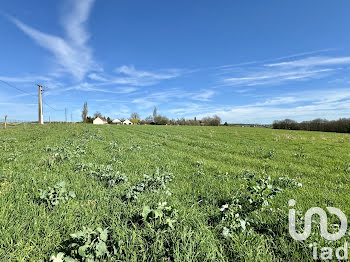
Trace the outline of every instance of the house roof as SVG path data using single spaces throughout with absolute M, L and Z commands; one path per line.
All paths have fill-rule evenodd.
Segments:
M 121 120 L 116 118 L 117 119 L 115 119 L 111 122 L 116 123 L 121 122 Z
M 105 122 L 107 122 L 107 120 L 103 117 L 99 117 L 99 116 L 94 119 L 96 120 L 98 118 Z

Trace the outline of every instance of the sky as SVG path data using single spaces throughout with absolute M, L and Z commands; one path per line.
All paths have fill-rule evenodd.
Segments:
M 158 0 L 141 1 L 131 0 L 67 0 L 55 1 L 39 0 L 34 1 L 6 0 L 0 2 L 0 120 L 6 113 L 11 120 L 38 120 L 38 83 L 46 87 L 43 93 L 44 106 L 44 120 L 59 121 L 65 119 L 65 108 L 69 120 L 80 121 L 84 101 L 88 102 L 89 116 L 98 111 L 111 118 L 126 118 L 136 111 L 143 119 L 152 114 L 154 106 L 158 108 L 158 113 L 171 118 L 198 118 L 216 114 L 229 123 L 271 123 L 275 120 L 289 118 L 299 121 L 317 118 L 336 119 L 350 116 L 350 1 L 345 0 L 333 1 L 286 1 L 274 0 L 266 1 Z

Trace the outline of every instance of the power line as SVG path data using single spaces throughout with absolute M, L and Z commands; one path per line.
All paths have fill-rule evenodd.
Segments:
M 36 95 L 32 94 L 29 93 L 9 83 L 5 81 L 0 79 L 0 83 L 1 82 L 12 88 L 13 88 L 21 92 L 34 97 L 38 97 Z M 44 104 L 52 109 L 56 111 L 65 111 L 63 110 L 56 109 L 45 102 L 43 100 L 43 104 Z M 47 88 L 46 86 L 45 88 Z
M 0 82 L 4 83 L 10 87 L 11 87 L 19 91 L 29 95 L 32 96 L 36 97 L 36 95 L 31 94 L 13 85 L 7 82 L 0 79 Z

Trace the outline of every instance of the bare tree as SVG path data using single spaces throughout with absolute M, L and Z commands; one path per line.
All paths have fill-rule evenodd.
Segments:
M 202 119 L 202 123 L 207 126 L 219 126 L 221 122 L 221 118 L 219 116 L 215 115 L 212 117 L 205 117 Z
M 94 118 L 100 117 L 101 118 L 102 118 L 102 114 L 101 113 L 97 111 L 97 112 L 94 113 Z
M 83 107 L 82 116 L 81 114 L 82 120 L 85 124 L 87 121 L 88 110 L 88 106 L 87 102 L 85 102 Z
M 132 113 L 130 117 L 131 118 L 131 122 L 134 122 L 132 123 L 137 124 L 138 123 L 140 118 L 139 114 L 135 112 L 136 113 Z
M 153 122 L 153 118 L 151 115 L 145 118 L 145 123 L 147 124 L 151 124 Z

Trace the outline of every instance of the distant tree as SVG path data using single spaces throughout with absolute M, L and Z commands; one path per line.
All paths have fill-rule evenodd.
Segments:
M 112 123 L 112 119 L 109 117 L 107 117 L 107 123 L 110 124 Z
M 182 119 L 178 119 L 177 122 L 179 125 L 186 125 L 186 121 L 185 118 L 180 118 Z
M 87 116 L 86 123 L 93 123 L 94 118 L 93 118 L 89 116 Z
M 153 117 L 151 116 L 149 116 L 145 118 L 145 124 L 151 124 L 153 121 Z
M 157 116 L 157 109 L 158 108 L 154 107 L 153 114 L 153 119 L 155 123 L 156 121 L 155 120 Z
M 205 117 L 202 119 L 202 123 L 206 126 L 219 126 L 221 122 L 221 118 L 219 116 L 215 115 L 212 117 Z
M 287 119 L 279 121 L 274 121 L 272 127 L 275 129 L 280 129 L 299 130 L 314 131 L 333 132 L 346 133 L 350 133 L 350 119 L 348 118 L 341 118 L 341 119 L 329 121 L 325 119 L 316 119 L 309 121 L 304 121 L 300 123 L 290 119 Z
M 102 114 L 101 113 L 97 111 L 97 112 L 94 113 L 94 118 L 100 117 L 101 118 L 102 118 Z
M 135 124 L 137 124 L 139 122 L 140 118 L 139 114 L 137 113 L 132 113 L 130 117 L 131 118 L 131 122 Z
M 228 126 L 228 123 L 226 122 L 225 121 L 224 126 Z
M 85 123 L 87 122 L 88 110 L 88 106 L 87 102 L 85 102 L 83 108 L 81 116 L 82 117 L 82 121 Z
M 169 123 L 169 119 L 166 117 L 161 115 L 157 115 L 155 119 L 154 120 L 155 124 L 158 125 L 165 125 Z
M 218 126 L 221 124 L 221 118 L 219 117 L 220 116 L 214 115 L 213 119 L 213 123 L 212 121 L 213 125 Z

